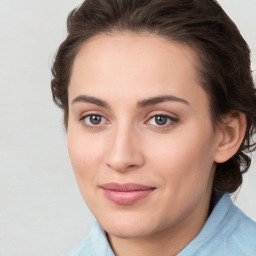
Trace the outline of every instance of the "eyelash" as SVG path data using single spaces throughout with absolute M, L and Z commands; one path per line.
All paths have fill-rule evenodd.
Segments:
M 107 119 L 103 116 L 99 114 L 89 114 L 87 115 L 86 115 L 79 119 L 81 120 L 79 120 L 82 124 L 82 125 L 86 127 L 86 128 L 93 129 L 97 129 L 101 128 L 104 124 L 87 124 L 86 121 L 87 118 L 98 117 L 102 118 L 101 119 L 101 123 L 103 118 L 104 119 L 107 121 Z
M 152 116 L 144 123 L 151 126 L 152 128 L 157 129 L 164 129 L 168 128 L 173 125 L 179 121 L 178 118 L 175 118 L 165 114 L 156 114 Z M 92 114 L 94 113 L 83 116 L 79 120 L 82 124 L 84 126 L 87 128 L 92 129 L 99 129 L 106 124 L 110 123 L 107 118 L 99 114 Z M 88 124 L 88 122 L 86 122 L 86 119 L 91 118 L 94 117 L 101 118 L 101 123 L 99 124 Z M 166 118 L 168 123 L 169 124 L 165 124 L 161 125 L 156 123 L 156 118 Z M 155 120 L 155 124 L 150 124 L 150 120 L 151 120 L 153 119 Z M 102 122 L 104 120 L 105 120 L 103 123 L 102 125 Z
M 145 123 L 148 124 L 155 128 L 165 129 L 168 128 L 178 122 L 178 118 L 175 118 L 165 114 L 156 114 L 149 118 L 147 122 Z M 163 118 L 167 119 L 167 125 L 166 123 L 162 125 L 156 123 L 156 118 Z M 150 124 L 150 120 L 151 120 L 154 119 L 155 124 L 153 125 Z

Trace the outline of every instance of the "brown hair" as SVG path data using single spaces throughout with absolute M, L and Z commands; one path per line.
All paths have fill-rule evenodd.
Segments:
M 255 151 L 255 144 L 252 139 L 256 129 L 256 94 L 250 68 L 250 51 L 245 41 L 236 26 L 215 0 L 85 0 L 80 7 L 75 9 L 69 14 L 67 22 L 68 35 L 59 48 L 52 69 L 53 78 L 51 84 L 53 99 L 56 104 L 64 110 L 64 123 L 67 128 L 68 114 L 68 87 L 74 59 L 83 42 L 98 34 L 122 31 L 141 32 L 149 32 L 192 47 L 197 52 L 200 62 L 199 71 L 203 88 L 209 96 L 212 118 L 214 126 L 220 124 L 222 115 L 231 111 L 240 111 L 246 115 L 247 127 L 244 139 L 237 153 L 225 163 L 217 164 L 213 186 L 213 190 L 220 190 L 232 193 L 242 184 L 242 174 L 248 170 L 252 159 L 245 153 Z

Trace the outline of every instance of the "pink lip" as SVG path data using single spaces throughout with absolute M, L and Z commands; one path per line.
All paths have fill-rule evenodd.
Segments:
M 106 198 L 115 203 L 121 205 L 130 205 L 146 197 L 150 194 L 155 190 L 155 189 L 156 188 L 143 185 L 131 183 L 120 184 L 116 183 L 108 183 L 100 186 L 103 190 L 103 192 Z

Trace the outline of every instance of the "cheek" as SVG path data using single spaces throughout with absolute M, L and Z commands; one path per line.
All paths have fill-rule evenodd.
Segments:
M 149 159 L 155 159 L 154 166 L 162 177 L 168 183 L 170 188 L 178 189 L 181 191 L 191 191 L 191 189 L 197 189 L 197 187 L 205 188 L 208 184 L 208 180 L 212 170 L 214 153 L 214 146 L 210 130 L 207 132 L 197 132 L 197 129 L 191 129 L 187 132 L 181 131 L 181 134 L 174 134 L 157 142 L 159 143 L 152 142 L 153 148 L 149 157 Z
M 74 132 L 72 131 L 72 127 L 68 132 L 68 150 L 70 158 L 77 180 L 82 179 L 88 180 L 88 178 L 94 174 L 97 167 L 101 160 L 101 156 L 103 155 L 102 150 L 102 146 L 93 139 L 93 136 L 85 136 L 85 134 L 78 131 Z
M 95 184 L 97 184 L 97 178 L 99 167 L 102 161 L 101 156 L 104 154 L 101 152 L 102 148 L 90 136 L 85 136 L 85 133 L 77 131 L 73 133 L 71 127 L 68 133 L 68 150 L 73 169 L 78 186 L 81 194 L 86 204 L 90 207 L 98 204 L 95 201 Z

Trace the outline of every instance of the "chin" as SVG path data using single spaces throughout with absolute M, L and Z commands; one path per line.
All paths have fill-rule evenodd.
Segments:
M 129 223 L 122 225 L 116 223 L 105 227 L 103 227 L 103 228 L 107 233 L 113 236 L 121 238 L 141 238 L 147 236 L 151 233 L 149 229 L 148 231 L 148 225 L 137 225 L 139 224 L 133 225 Z
M 109 234 L 116 237 L 125 238 L 135 238 L 144 237 L 149 235 L 153 233 L 157 230 L 157 226 L 152 223 L 156 223 L 155 221 L 149 218 L 148 219 L 145 215 L 141 216 L 139 213 L 138 215 L 134 214 L 123 213 L 122 216 L 112 216 L 112 218 L 105 218 L 107 217 L 105 214 L 104 218 L 99 218 L 97 219 L 103 229 Z

